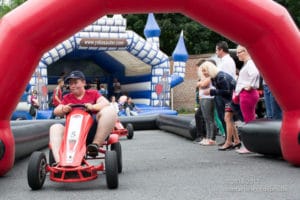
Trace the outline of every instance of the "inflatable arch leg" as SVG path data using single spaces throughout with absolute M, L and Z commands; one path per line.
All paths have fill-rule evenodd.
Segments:
M 300 71 L 295 67 L 299 65 L 300 61 L 298 54 L 300 50 L 300 38 L 298 29 L 285 9 L 273 1 L 249 0 L 240 1 L 224 0 L 209 1 L 205 0 L 182 0 L 146 1 L 126 0 L 122 1 L 112 0 L 55 0 L 42 2 L 32 0 L 25 3 L 2 18 L 0 22 L 1 41 L 0 46 L 4 51 L 0 55 L 0 94 L 1 98 L 0 111 L 0 120 L 4 122 L 0 128 L 0 139 L 5 145 L 4 157 L 0 161 L 0 176 L 12 168 L 14 155 L 14 144 L 9 126 L 10 117 L 30 78 L 35 69 L 42 54 L 57 44 L 105 14 L 112 13 L 120 13 L 179 12 L 186 15 L 229 38 L 247 47 L 264 77 L 284 111 L 283 129 L 281 139 L 284 158 L 293 164 L 300 165 L 300 146 L 297 142 L 300 129 L 300 115 L 299 111 L 300 88 L 295 85 L 299 79 Z M 18 49 L 18 59 L 13 59 L 15 55 L 15 49 Z M 21 68 L 22 72 L 18 73 Z M 280 81 L 276 80 L 280 77 Z
M 9 124 L 8 124 L 6 129 L 1 129 L 0 142 L 0 175 L 2 175 L 9 171 L 13 165 L 15 157 L 15 143 L 14 138 L 11 132 Z

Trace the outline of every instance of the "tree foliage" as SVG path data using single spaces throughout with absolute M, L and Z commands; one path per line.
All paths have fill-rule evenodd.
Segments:
M 7 5 L 2 2 L 4 1 L 1 1 L 0 10 L 0 17 L 4 16 L 4 15 L 20 5 L 26 1 L 27 0 L 11 0 L 9 4 Z
M 283 6 L 288 10 L 298 27 L 300 26 L 300 1 L 298 0 L 274 0 Z
M 228 42 L 230 48 L 235 48 L 236 44 L 219 34 L 207 28 L 199 23 L 192 20 L 180 14 L 155 14 L 156 20 L 161 29 L 160 43 L 160 47 L 166 54 L 171 55 L 175 48 L 182 29 L 184 33 L 184 38 L 186 47 L 189 54 L 194 54 L 209 53 L 214 52 L 215 46 L 216 43 L 221 40 L 224 40 Z M 124 15 L 127 19 L 128 28 L 133 30 L 139 34 L 144 35 L 143 33 L 147 19 L 147 15 Z M 300 0 L 274 0 L 283 6 L 287 9 L 294 20 L 298 27 L 300 26 Z
M 183 31 L 184 35 L 184 39 L 187 50 L 189 54 L 197 54 L 206 53 L 214 51 L 216 43 L 221 40 L 225 40 L 229 42 L 230 48 L 234 48 L 236 45 L 219 34 L 208 29 L 199 23 L 188 18 L 181 14 L 175 13 L 171 14 L 155 14 L 155 18 L 158 24 L 161 29 L 160 42 L 160 47 L 167 55 L 171 55 L 176 47 L 181 31 Z M 144 35 L 143 33 L 147 19 L 147 15 L 125 15 L 126 20 L 127 18 L 128 29 L 132 29 L 140 35 Z

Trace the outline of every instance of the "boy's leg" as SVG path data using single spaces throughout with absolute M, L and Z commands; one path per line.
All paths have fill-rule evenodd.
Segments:
M 108 106 L 104 108 L 97 114 L 97 119 L 98 123 L 97 127 L 96 134 L 92 143 L 93 144 L 88 145 L 87 152 L 92 156 L 96 156 L 98 155 L 98 151 L 97 147 L 101 146 L 109 135 L 113 129 L 115 125 L 117 118 L 117 116 L 112 106 Z
M 58 162 L 60 161 L 59 154 L 59 152 L 61 144 L 63 137 L 64 126 L 61 124 L 55 124 L 51 126 L 49 131 L 50 137 L 50 142 L 51 148 L 55 161 Z

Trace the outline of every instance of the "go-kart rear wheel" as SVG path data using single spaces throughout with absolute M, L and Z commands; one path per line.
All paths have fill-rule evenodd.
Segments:
M 49 165 L 52 166 L 55 162 L 55 161 L 52 150 L 50 148 L 49 153 Z
M 105 158 L 105 169 L 106 177 L 107 187 L 110 189 L 114 189 L 118 187 L 118 168 L 117 159 L 117 155 L 115 151 L 106 151 Z
M 118 172 L 119 173 L 123 172 L 122 171 L 122 150 L 120 142 L 115 143 L 111 144 L 111 150 L 116 152 L 117 156 Z
M 126 126 L 126 128 L 128 132 L 127 137 L 128 139 L 132 139 L 134 135 L 134 129 L 132 124 L 130 123 L 129 122 Z
M 42 152 L 34 152 L 31 156 L 29 162 L 27 172 L 27 178 L 29 186 L 33 189 L 31 190 L 36 190 L 40 189 L 43 185 L 46 177 L 46 167 L 47 163 L 45 154 Z

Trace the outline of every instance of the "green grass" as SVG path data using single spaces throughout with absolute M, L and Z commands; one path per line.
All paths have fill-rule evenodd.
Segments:
M 191 109 L 181 108 L 180 108 L 177 110 L 178 114 L 191 114 L 195 113 L 195 111 Z

